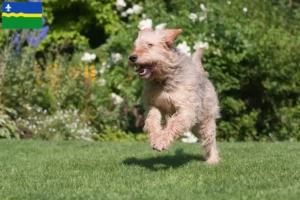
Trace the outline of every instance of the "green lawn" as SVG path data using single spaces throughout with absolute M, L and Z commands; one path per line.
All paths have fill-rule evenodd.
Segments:
M 173 144 L 170 150 L 159 153 L 154 151 L 149 147 L 149 143 L 138 142 L 118 143 L 62 142 L 32 141 L 14 141 L 0 140 L 0 199 L 101 199 L 161 199 L 182 199 L 186 200 L 195 199 L 273 199 L 282 199 L 287 200 L 300 198 L 300 143 L 219 143 L 220 153 L 223 159 L 219 165 L 209 165 L 203 162 L 202 151 L 198 144 L 186 144 L 179 142 Z

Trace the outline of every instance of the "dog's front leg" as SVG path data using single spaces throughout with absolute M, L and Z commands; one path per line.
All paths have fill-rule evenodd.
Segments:
M 175 114 L 167 121 L 167 124 L 164 130 L 162 130 L 162 133 L 154 136 L 154 144 L 153 148 L 158 151 L 161 151 L 167 149 L 173 141 L 177 139 L 182 133 L 187 131 L 191 129 L 191 128 L 195 122 L 195 113 L 193 110 L 189 109 L 181 109 Z
M 153 146 L 153 140 L 155 137 L 155 135 L 158 135 L 162 130 L 161 122 L 162 116 L 160 110 L 155 107 L 151 106 L 147 111 L 146 114 L 145 125 L 143 130 L 147 133 L 148 133 L 151 144 L 152 148 Z

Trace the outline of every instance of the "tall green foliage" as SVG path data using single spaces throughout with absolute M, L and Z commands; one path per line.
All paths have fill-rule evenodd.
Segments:
M 299 52 L 300 40 L 300 6 L 294 1 L 216 1 L 178 1 L 174 0 L 159 3 L 147 0 L 143 6 L 144 18 L 133 14 L 116 36 L 111 36 L 103 48 L 107 52 L 120 50 L 126 55 L 130 53 L 140 20 L 147 18 L 153 20 L 153 29 L 157 24 L 166 23 L 166 28 L 181 28 L 183 32 L 176 44 L 185 42 L 192 48 L 197 41 L 209 42 L 209 49 L 205 51 L 203 61 L 205 69 L 218 90 L 222 111 L 222 118 L 219 123 L 219 138 L 227 140 L 270 140 L 283 139 L 300 140 L 299 120 L 300 88 L 300 56 Z M 194 21 L 191 13 L 198 15 Z M 129 38 L 128 43 L 121 38 Z M 204 5 L 201 9 L 200 2 Z
M 141 25 L 151 25 L 153 29 L 158 25 L 168 28 L 181 28 L 183 31 L 174 45 L 184 46 L 184 50 L 190 53 L 194 51 L 194 46 L 210 46 L 204 51 L 203 64 L 218 92 L 222 111 L 222 117 L 218 124 L 218 136 L 220 140 L 300 140 L 300 48 L 300 4 L 293 0 L 234 0 L 230 1 L 212 0 L 198 1 L 194 0 L 146 1 L 125 0 L 126 6 L 116 6 L 116 0 L 74 0 L 70 1 L 44 0 L 44 11 L 47 22 L 50 26 L 50 33 L 36 50 L 50 49 L 47 47 L 65 48 L 65 44 L 71 44 L 79 50 L 87 50 L 88 41 L 93 48 L 101 43 L 100 47 L 92 51 L 100 58 L 92 64 L 87 64 L 88 70 L 93 65 L 98 72 L 95 76 L 96 82 L 92 84 L 86 83 L 85 68 L 85 63 L 79 64 L 78 51 L 68 63 L 62 64 L 58 67 L 59 71 L 55 76 L 59 80 L 54 84 L 51 80 L 51 68 L 42 73 L 46 76 L 42 85 L 38 85 L 32 76 L 37 76 L 37 71 L 32 71 L 33 61 L 30 67 L 23 66 L 19 72 L 12 67 L 8 72 L 4 91 L 6 106 L 37 105 L 44 108 L 51 108 L 54 114 L 57 109 L 78 109 L 85 113 L 99 132 L 120 129 L 128 131 L 136 130 L 135 123 L 139 124 L 136 120 L 142 112 L 140 98 L 143 83 L 137 78 L 133 69 L 127 66 L 127 57 L 133 49 L 133 42 Z M 15 96 L 21 96 L 21 82 L 29 84 L 27 88 L 32 88 L 33 94 L 25 94 L 21 104 L 14 100 Z M 115 95 L 122 97 L 122 103 L 118 104 L 113 103 L 111 96 Z M 76 80 L 69 77 L 72 73 L 78 73 Z M 116 60 L 117 54 L 122 56 Z M 136 131 L 142 131 L 140 126 Z M 60 102 L 60 107 L 55 106 Z M 58 87 L 53 88 L 56 83 Z

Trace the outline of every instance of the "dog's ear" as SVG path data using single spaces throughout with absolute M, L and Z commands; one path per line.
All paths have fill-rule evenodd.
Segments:
M 182 31 L 182 29 L 165 29 L 164 32 L 165 32 L 165 36 L 166 42 L 169 47 L 173 46 L 174 42 L 177 38 L 178 36 Z
M 150 28 L 146 28 L 141 30 L 138 32 L 139 35 L 146 32 L 151 32 L 153 30 Z

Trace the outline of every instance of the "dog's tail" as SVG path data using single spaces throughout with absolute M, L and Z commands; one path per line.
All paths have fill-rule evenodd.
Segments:
M 202 49 L 200 49 L 200 48 L 196 50 L 192 55 L 192 60 L 193 62 L 196 66 L 197 70 L 200 70 L 201 74 L 203 74 L 207 76 L 208 75 L 206 71 L 204 70 L 201 59 L 202 59 L 203 52 Z

